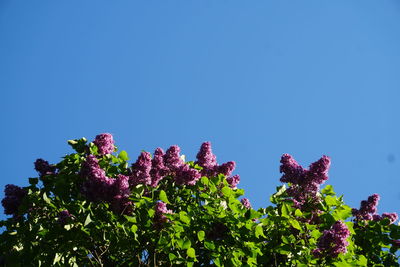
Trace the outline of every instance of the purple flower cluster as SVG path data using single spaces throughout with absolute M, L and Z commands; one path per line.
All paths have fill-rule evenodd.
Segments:
M 184 164 L 186 165 L 182 165 L 180 169 L 176 172 L 175 180 L 176 184 L 181 185 L 195 185 L 197 181 L 201 178 L 201 175 L 199 171 L 195 169 L 191 168 L 188 165 Z
M 58 215 L 58 222 L 63 225 L 65 225 L 72 216 L 69 212 L 68 210 L 65 210 L 61 211 Z
M 238 175 L 234 175 L 232 176 L 231 176 L 227 178 L 226 179 L 231 188 L 236 189 L 237 187 L 237 185 L 240 181 L 240 176 Z
M 202 144 L 202 145 L 197 155 L 197 159 L 196 163 L 203 168 L 201 171 L 189 167 L 181 157 L 180 154 L 180 148 L 176 145 L 171 146 L 165 153 L 161 148 L 157 148 L 154 153 L 152 158 L 150 153 L 146 152 L 142 152 L 139 156 L 137 160 L 132 166 L 132 173 L 130 176 L 129 182 L 131 186 L 135 186 L 139 184 L 149 185 L 155 188 L 161 180 L 166 176 L 171 176 L 178 185 L 194 185 L 203 176 L 215 176 L 219 174 L 223 174 L 227 177 L 227 181 L 231 187 L 235 189 L 240 180 L 239 175 L 230 176 L 235 168 L 235 162 L 228 162 L 221 165 L 218 165 L 216 161 L 216 157 L 211 150 L 211 145 L 208 141 Z
M 157 148 L 154 153 L 154 157 L 152 159 L 150 153 L 146 152 L 142 152 L 136 162 L 132 166 L 132 174 L 130 177 L 130 183 L 133 187 L 139 184 L 151 185 L 152 187 L 156 187 L 163 177 L 168 175 L 173 177 L 174 181 L 179 185 L 194 185 L 201 177 L 201 173 L 197 170 L 189 167 L 183 160 L 180 155 L 180 148 L 174 144 L 165 153 L 161 148 Z
M 369 196 L 367 200 L 365 200 L 361 201 L 361 205 L 359 210 L 354 208 L 352 209 L 352 213 L 356 218 L 356 220 L 373 220 L 373 215 L 375 215 L 377 211 L 377 206 L 380 199 L 380 197 L 378 194 L 374 194 L 370 196 Z
M 141 152 L 137 160 L 132 166 L 132 174 L 130 178 L 129 183 L 134 186 L 140 184 L 150 185 L 151 183 L 151 178 L 150 173 L 152 166 L 152 161 L 150 153 L 146 152 Z
M 89 200 L 94 201 L 103 201 L 111 203 L 114 211 L 119 212 L 129 213 L 130 211 L 131 202 L 128 199 L 130 193 L 129 186 L 129 177 L 120 174 L 116 179 L 107 177 L 105 171 L 99 166 L 97 158 L 93 155 L 89 155 L 86 160 L 83 164 L 81 171 L 81 175 L 87 178 L 83 185 L 83 192 Z
M 159 182 L 164 176 L 168 174 L 168 169 L 164 164 L 164 158 L 163 158 L 165 154 L 163 150 L 161 148 L 157 148 L 154 153 L 153 156 L 151 168 L 150 172 L 151 180 L 151 186 L 156 188 Z
M 235 168 L 236 165 L 234 161 L 231 161 L 218 165 L 216 160 L 216 156 L 212 153 L 211 142 L 204 142 L 201 146 L 199 151 L 197 155 L 197 160 L 195 163 L 202 167 L 201 175 L 210 177 L 215 176 L 219 174 L 224 174 L 227 178 L 228 182 L 232 188 L 236 188 L 237 184 L 239 183 L 240 177 L 237 175 L 230 177 Z
M 114 144 L 113 136 L 111 134 L 107 133 L 103 133 L 96 136 L 94 141 L 93 142 L 98 148 L 98 150 L 99 154 L 103 155 L 105 154 L 109 154 L 113 153 L 114 149 L 115 149 Z
M 341 253 L 346 253 L 348 244 L 349 244 L 346 239 L 350 236 L 350 232 L 345 224 L 341 221 L 336 221 L 329 230 L 325 230 L 322 235 L 318 241 L 318 245 L 317 249 L 313 250 L 313 255 L 316 257 L 330 256 L 334 258 L 338 256 Z
M 185 164 L 185 162 L 181 159 L 180 154 L 180 150 L 179 146 L 175 145 L 174 145 L 167 149 L 167 150 L 164 156 L 164 165 L 172 172 L 174 172 L 178 170 L 181 166 Z
M 159 228 L 166 222 L 168 221 L 167 216 L 166 218 L 165 214 L 172 214 L 172 210 L 167 209 L 167 204 L 161 201 L 160 201 L 156 203 L 155 210 L 154 222 L 156 227 Z
M 249 200 L 250 199 L 244 198 L 243 199 L 242 197 L 241 202 L 246 209 L 251 209 L 251 204 Z
M 361 201 L 360 209 L 356 209 L 354 208 L 352 209 L 352 213 L 355 218 L 356 221 L 365 220 L 370 220 L 379 221 L 385 218 L 389 218 L 390 224 L 394 223 L 398 218 L 398 215 L 395 213 L 384 213 L 381 215 L 377 214 L 377 208 L 380 197 L 378 194 L 374 194 L 370 196 L 369 196 L 367 200 L 365 200 Z
M 22 188 L 15 185 L 9 184 L 8 183 L 5 187 L 4 194 L 5 192 L 5 197 L 2 201 L 2 204 L 4 208 L 4 213 L 8 215 L 15 215 L 18 213 L 18 209 L 21 204 L 23 199 L 26 195 L 27 194 L 26 190 Z
M 49 162 L 44 160 L 40 158 L 34 162 L 35 169 L 39 174 L 41 176 L 53 174 L 56 172 L 56 167 L 49 164 Z
M 304 168 L 297 163 L 292 156 L 288 154 L 284 154 L 281 159 L 280 173 L 284 173 L 283 174 L 280 180 L 282 182 L 291 184 L 287 191 L 288 195 L 293 199 L 293 201 L 298 208 L 301 208 L 308 200 L 314 201 L 318 199 L 317 194 L 319 190 L 321 184 L 325 182 L 328 178 L 328 172 L 330 165 L 330 158 L 326 156 L 322 156 L 319 160 L 311 164 L 308 170 Z

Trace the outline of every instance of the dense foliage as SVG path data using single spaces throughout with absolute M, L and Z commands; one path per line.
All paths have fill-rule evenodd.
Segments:
M 233 174 L 235 163 L 229 162 L 218 165 L 209 142 L 203 143 L 195 161 L 185 162 L 178 146 L 172 146 L 165 152 L 158 147 L 153 154 L 141 152 L 135 163 L 130 166 L 127 152 L 121 150 L 118 154 L 111 134 L 100 134 L 89 144 L 85 138 L 68 142 L 76 152 L 65 156 L 61 162 L 52 165 L 40 158 L 35 163 L 39 178 L 29 178 L 29 187 L 7 185 L 2 203 L 4 210 L 10 217 L 0 223 L 4 230 L 0 237 L 1 262 L 7 266 L 164 266 L 180 265 L 195 266 L 398 266 L 398 252 L 400 245 L 400 227 L 395 223 L 398 216 L 394 213 L 377 214 L 378 195 L 374 194 L 362 202 L 360 208 L 352 209 L 344 203 L 343 196 L 337 196 L 329 185 L 320 190 L 320 185 L 328 179 L 329 157 L 324 156 L 306 169 L 301 166 L 287 153 L 281 157 L 281 185 L 269 199 L 274 205 L 254 210 L 247 198 L 243 198 L 244 190 L 236 188 L 241 177 Z

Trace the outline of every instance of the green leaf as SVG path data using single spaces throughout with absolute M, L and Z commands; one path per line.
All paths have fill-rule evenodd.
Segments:
M 337 220 L 345 220 L 350 217 L 352 216 L 352 209 L 349 207 L 345 205 L 342 206 L 334 211 L 333 214 L 334 218 Z
M 200 180 L 203 185 L 208 185 L 209 183 L 209 179 L 205 176 L 203 176 L 203 178 L 202 176 Z
M 131 232 L 136 233 L 137 229 L 138 229 L 137 225 L 132 225 L 131 228 Z
M 328 185 L 320 191 L 322 192 L 320 193 L 327 195 L 335 195 L 335 193 L 333 189 L 333 186 L 332 185 Z
M 62 257 L 62 254 L 58 253 L 56 253 L 53 261 L 53 265 L 54 265 L 60 261 Z
M 203 231 L 199 231 L 197 234 L 199 241 L 203 241 L 205 237 L 205 232 Z
M 214 250 L 215 248 L 215 246 L 213 242 L 205 241 L 204 244 L 205 248 L 207 248 L 209 250 Z
M 194 248 L 191 248 L 187 249 L 187 254 L 189 257 L 194 258 L 196 257 L 195 250 Z
M 232 189 L 226 186 L 222 188 L 221 191 L 225 196 L 229 197 L 231 196 L 233 192 Z
M 298 221 L 296 220 L 291 219 L 290 221 L 289 219 L 289 221 L 293 228 L 297 229 L 298 230 L 302 230 L 302 229 Z
M 47 197 L 46 193 L 43 193 L 43 199 L 47 204 L 51 204 L 51 199 Z
M 163 190 L 161 190 L 159 194 L 159 199 L 164 202 L 168 204 L 170 204 L 170 202 L 169 202 L 165 191 Z
M 176 259 L 178 257 L 172 253 L 169 253 L 168 256 L 170 261 L 172 261 Z
M 327 197 L 326 195 L 325 202 L 326 202 L 328 206 L 336 206 L 338 205 L 338 201 L 337 201 L 336 197 L 328 195 Z
M 127 220 L 128 221 L 134 223 L 138 222 L 137 221 L 136 218 L 132 216 L 124 215 L 124 216 Z
M 119 158 L 125 161 L 128 161 L 129 159 L 127 152 L 124 150 L 123 150 L 119 153 L 118 158 Z
M 188 217 L 186 212 L 182 211 L 180 212 L 179 213 L 180 220 L 186 224 L 189 224 L 190 222 L 190 218 Z
M 358 266 L 367 266 L 368 262 L 367 258 L 365 256 L 361 255 L 360 255 L 358 260 L 357 262 Z
M 191 247 L 191 241 L 188 239 L 186 239 L 183 243 L 182 245 L 182 249 L 187 249 Z
M 263 229 L 262 224 L 258 224 L 255 228 L 255 234 L 256 238 L 259 238 L 260 235 L 264 237 L 265 237 Z
M 88 214 L 85 220 L 84 225 L 85 226 L 92 222 L 90 215 L 91 214 Z
M 290 211 L 286 203 L 283 203 L 281 207 L 281 213 L 283 217 L 289 217 Z
M 303 215 L 301 211 L 298 209 L 296 209 L 295 212 L 295 216 L 300 217 Z

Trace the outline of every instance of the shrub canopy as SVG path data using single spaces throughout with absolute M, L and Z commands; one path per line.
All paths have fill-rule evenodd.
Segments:
M 303 168 L 289 154 L 284 154 L 281 159 L 282 184 L 270 198 L 273 205 L 256 210 L 252 208 L 249 199 L 243 198 L 244 190 L 236 188 L 241 178 L 234 174 L 235 162 L 218 164 L 209 142 L 203 143 L 195 161 L 185 161 L 178 146 L 172 146 L 165 152 L 158 147 L 153 154 L 142 151 L 133 165 L 128 164 L 128 153 L 123 150 L 118 153 L 111 134 L 99 134 L 93 142 L 88 143 L 85 138 L 67 141 L 76 152 L 65 156 L 60 163 L 51 164 L 40 158 L 34 163 L 39 177 L 29 179 L 29 186 L 6 185 L 3 202 L 4 212 L 11 216 L 0 223 L 5 229 L 0 236 L 1 262 L 7 266 L 169 266 L 176 265 L 199 266 L 398 266 L 398 252 L 400 245 L 400 230 L 395 213 L 377 214 L 378 194 L 372 195 L 362 202 L 359 208 L 351 208 L 344 203 L 343 196 L 337 196 L 330 185 L 319 188 L 328 178 L 330 158 L 325 156 L 310 165 L 308 169 Z

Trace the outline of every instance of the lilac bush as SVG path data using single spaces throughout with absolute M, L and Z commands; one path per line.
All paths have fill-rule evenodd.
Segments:
M 134 163 L 129 163 L 128 152 L 117 151 L 112 135 L 105 133 L 96 136 L 92 143 L 85 138 L 67 141 L 76 152 L 66 155 L 58 164 L 50 164 L 43 159 L 38 159 L 34 164 L 39 177 L 29 178 L 29 186 L 7 185 L 2 203 L 5 214 L 12 215 L 0 224 L 6 229 L 0 236 L 0 258 L 3 265 L 12 266 L 184 266 L 399 266 L 400 230 L 397 213 L 377 213 L 379 195 L 375 194 L 362 201 L 359 209 L 351 208 L 344 203 L 343 196 L 337 196 L 330 185 L 320 188 L 327 180 L 331 161 L 329 157 L 323 156 L 307 168 L 300 166 L 290 154 L 282 155 L 280 168 L 282 184 L 270 198 L 272 205 L 257 209 L 253 208 L 249 199 L 243 197 L 245 190 L 238 188 L 240 176 L 234 173 L 236 164 L 233 160 L 219 164 L 209 142 L 204 142 L 200 147 L 195 160 L 186 162 L 180 154 L 181 150 L 176 144 L 165 150 L 157 147 L 153 154 L 142 150 Z

